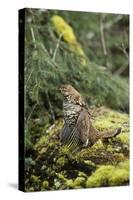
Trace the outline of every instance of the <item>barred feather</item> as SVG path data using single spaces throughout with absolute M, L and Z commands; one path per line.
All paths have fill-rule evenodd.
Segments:
M 63 127 L 63 129 L 60 135 L 60 139 L 62 144 L 67 146 L 69 149 L 69 150 L 73 150 L 72 151 L 79 148 L 80 144 L 80 142 L 78 134 L 74 131 L 70 130 L 72 129 L 66 125 Z

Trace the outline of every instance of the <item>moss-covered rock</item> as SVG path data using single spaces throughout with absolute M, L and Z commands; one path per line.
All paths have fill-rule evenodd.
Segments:
M 96 128 L 102 131 L 109 129 L 112 129 L 120 127 L 122 128 L 122 132 L 114 138 L 104 141 L 99 140 L 91 147 L 82 149 L 82 150 L 74 153 L 70 152 L 67 147 L 60 145 L 59 138 L 59 134 L 61 129 L 63 125 L 63 120 L 61 119 L 58 120 L 52 125 L 47 126 L 40 129 L 43 134 L 38 138 L 34 142 L 34 153 L 29 152 L 30 160 L 34 160 L 34 165 L 32 164 L 26 167 L 26 187 L 26 191 L 50 190 L 63 189 L 68 189 L 92 187 L 108 186 L 123 185 L 127 185 L 129 181 L 129 119 L 127 114 L 122 113 L 111 110 L 104 107 L 96 108 L 91 110 L 94 116 L 93 123 Z
M 108 165 L 100 166 L 88 179 L 86 183 L 86 187 L 92 187 L 109 186 L 115 186 L 124 185 L 128 184 L 129 180 L 129 160 L 127 160 L 122 163 L 121 163 L 117 166 L 116 167 L 112 165 Z

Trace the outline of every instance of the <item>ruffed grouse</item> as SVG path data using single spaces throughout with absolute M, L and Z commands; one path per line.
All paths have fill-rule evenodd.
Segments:
M 60 90 L 64 97 L 63 103 L 64 121 L 65 122 L 62 130 L 60 134 L 60 138 L 61 144 L 67 145 L 70 149 L 80 149 L 83 147 L 87 147 L 92 145 L 98 140 L 104 138 L 109 138 L 113 137 L 117 135 L 121 132 L 121 128 L 116 129 L 112 131 L 100 132 L 96 129 L 93 126 L 90 118 L 91 118 L 86 104 L 77 90 L 75 89 L 70 85 L 64 85 L 60 87 Z

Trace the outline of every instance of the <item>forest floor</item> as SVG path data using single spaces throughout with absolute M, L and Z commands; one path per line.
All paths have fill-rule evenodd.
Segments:
M 92 121 L 94 127 L 101 131 L 108 130 L 112 130 L 121 127 L 122 131 L 119 135 L 114 138 L 104 141 L 100 140 L 91 147 L 82 149 L 82 150 L 76 153 L 72 153 L 65 147 L 60 145 L 59 138 L 59 134 L 61 129 L 63 125 L 63 119 L 57 119 L 53 125 L 48 124 L 45 126 L 39 125 L 38 122 L 34 122 L 32 129 L 34 133 L 33 144 L 32 148 L 31 148 L 26 151 L 25 168 L 25 191 L 35 191 L 71 189 L 84 188 L 114 186 L 129 185 L 129 118 L 128 114 L 123 113 L 103 107 L 98 108 L 94 108 L 90 111 L 93 113 L 94 120 L 93 118 Z M 37 133 L 40 135 L 37 137 Z

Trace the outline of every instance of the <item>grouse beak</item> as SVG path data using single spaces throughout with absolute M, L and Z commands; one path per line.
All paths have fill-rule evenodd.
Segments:
M 61 91 L 61 88 L 56 89 L 60 91 Z
M 62 86 L 57 89 L 62 92 L 63 90 Z
M 61 91 L 61 87 L 58 88 L 58 87 L 54 90 Z
M 63 85 L 61 85 L 58 90 L 62 93 L 64 93 L 65 89 Z
M 61 88 L 57 88 L 56 90 L 62 92 L 62 88 L 60 87 Z

